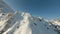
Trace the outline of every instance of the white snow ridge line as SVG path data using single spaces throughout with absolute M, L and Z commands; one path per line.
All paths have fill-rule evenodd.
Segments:
M 22 12 L 18 12 L 17 10 L 17 12 L 12 10 L 6 3 L 1 0 L 0 1 L 0 34 L 60 34 L 60 20 L 53 20 L 55 19 L 51 20 L 45 19 L 41 17 L 35 17 L 31 15 L 28 13 Z M 1 10 L 1 8 L 2 8 L 2 9 Z

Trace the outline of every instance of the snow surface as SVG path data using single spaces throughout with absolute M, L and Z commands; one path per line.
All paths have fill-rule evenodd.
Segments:
M 55 19 L 51 20 L 45 19 L 41 17 L 35 17 L 28 13 L 23 12 L 13 11 L 6 3 L 1 0 L 0 1 L 0 34 L 60 34 L 60 20 L 53 20 Z

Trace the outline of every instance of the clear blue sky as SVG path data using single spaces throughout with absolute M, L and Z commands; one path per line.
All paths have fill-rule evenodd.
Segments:
M 23 11 L 28 12 L 35 16 L 41 16 L 47 18 L 56 18 L 60 19 L 60 0 L 4 0 L 5 2 L 15 10 L 19 11 Z

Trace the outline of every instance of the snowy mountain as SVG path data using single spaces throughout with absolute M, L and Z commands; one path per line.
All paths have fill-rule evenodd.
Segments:
M 0 0 L 0 14 L 3 10 L 4 13 L 10 12 L 14 12 L 11 7 L 7 5 L 4 1 L 5 0 Z
M 40 17 L 35 17 L 28 13 L 23 12 L 13 11 L 6 3 L 1 0 L 0 1 L 0 34 L 60 34 L 60 20 L 56 19 L 50 20 Z

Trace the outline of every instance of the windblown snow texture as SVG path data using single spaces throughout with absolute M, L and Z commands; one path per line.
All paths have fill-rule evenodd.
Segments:
M 13 11 L 6 3 L 1 0 L 0 1 L 0 34 L 60 34 L 60 20 L 48 20 L 41 17 L 35 17 L 31 15 L 28 13 L 23 12 Z

